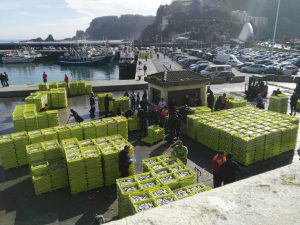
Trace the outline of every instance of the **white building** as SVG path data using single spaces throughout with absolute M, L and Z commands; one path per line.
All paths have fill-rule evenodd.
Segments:
M 268 19 L 265 17 L 258 17 L 250 16 L 248 12 L 246 11 L 245 11 L 236 10 L 231 12 L 231 15 L 235 17 L 243 24 L 247 23 L 251 23 L 256 26 L 259 27 L 266 26 L 268 23 Z

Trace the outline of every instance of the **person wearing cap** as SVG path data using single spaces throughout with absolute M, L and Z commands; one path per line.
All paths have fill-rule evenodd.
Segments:
M 185 146 L 184 146 L 182 141 L 180 140 L 178 140 L 177 143 L 173 149 L 173 155 L 179 159 L 186 165 L 187 163 L 188 148 Z
M 213 184 L 214 188 L 220 187 L 222 182 L 222 180 L 219 173 L 220 166 L 226 162 L 226 156 L 224 151 L 220 151 L 222 152 L 219 152 L 213 157 L 212 162 L 212 166 L 213 180 Z
M 132 162 L 129 156 L 129 153 L 130 149 L 129 145 L 125 145 L 123 150 L 119 153 L 119 169 L 121 176 L 121 178 L 130 176 L 129 175 L 129 167 Z
M 232 159 L 232 155 L 230 154 L 229 153 L 226 157 L 226 162 L 221 165 L 219 169 L 219 174 L 221 178 L 224 183 L 224 185 L 229 184 L 236 181 L 237 175 L 237 173 L 241 171 L 241 169 L 239 165 Z

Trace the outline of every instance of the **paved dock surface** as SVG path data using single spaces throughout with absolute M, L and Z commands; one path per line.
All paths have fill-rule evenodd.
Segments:
M 114 186 L 98 189 L 71 196 L 69 188 L 55 191 L 38 196 L 35 195 L 28 167 L 23 167 L 9 170 L 5 172 L 6 180 L 0 183 L 0 225 L 68 225 L 72 224 L 81 225 L 85 225 L 92 224 L 94 213 L 94 206 L 96 212 L 102 214 L 108 221 L 117 219 L 117 206 L 116 187 Z M 207 148 L 186 137 L 182 137 L 184 144 L 189 148 L 188 165 L 191 169 L 197 168 L 202 172 L 198 180 L 208 185 L 212 185 L 211 160 L 215 153 Z M 289 152 L 266 161 L 260 162 L 242 169 L 239 179 L 242 179 L 296 162 L 299 162 L 299 156 L 297 151 Z M 131 143 L 135 146 L 136 168 L 137 173 L 142 172 L 141 159 L 158 155 L 171 150 L 169 143 L 163 141 L 151 147 L 145 146 L 140 140 L 141 138 L 139 133 L 131 133 L 129 138 Z M 0 99 L 0 134 L 13 133 L 13 127 L 11 115 L 16 104 L 20 104 L 24 103 L 24 97 L 22 98 L 4 98 Z M 70 108 L 75 109 L 85 120 L 89 120 L 89 97 L 88 95 L 69 98 L 69 108 L 59 110 L 59 118 L 61 124 L 65 124 L 68 118 Z M 221 94 L 225 92 L 235 96 L 242 96 L 244 91 L 244 83 L 229 84 L 213 85 L 211 87 L 215 94 Z M 154 58 L 147 63 L 152 63 L 153 69 L 160 72 L 167 70 L 169 63 L 173 69 L 180 69 L 180 65 L 173 61 L 167 58 L 163 59 L 162 53 L 159 60 Z M 92 85 L 106 86 L 110 85 L 115 86 L 119 83 L 123 83 L 122 90 L 113 92 L 115 96 L 122 96 L 129 81 L 95 81 Z M 284 93 L 290 95 L 294 84 L 289 84 L 271 83 L 269 90 L 269 94 L 279 86 Z M 139 81 L 131 80 L 132 84 L 146 84 L 143 80 Z M 296 149 L 299 149 L 299 139 Z M 7 89 L 3 90 L 0 88 L 3 94 Z M 98 108 L 95 115 L 99 115 Z M 142 89 L 138 89 L 137 91 L 142 91 Z

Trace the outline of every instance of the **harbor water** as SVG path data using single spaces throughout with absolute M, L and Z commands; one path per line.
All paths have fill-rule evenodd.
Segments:
M 48 75 L 48 82 L 55 81 L 64 81 L 64 74 L 68 75 L 70 80 L 84 80 L 88 81 L 97 80 L 119 80 L 119 67 L 117 63 L 112 63 L 108 65 L 102 66 L 62 66 L 55 62 L 48 61 L 42 62 L 27 63 L 13 64 L 6 64 L 0 63 L 0 73 L 6 72 L 9 77 L 9 84 L 36 84 L 42 82 L 42 75 L 45 71 Z

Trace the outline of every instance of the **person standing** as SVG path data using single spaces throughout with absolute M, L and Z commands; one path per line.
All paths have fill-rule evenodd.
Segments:
M 136 106 L 136 97 L 133 89 L 132 92 L 130 96 L 131 109 L 134 113 L 135 112 Z
M 207 103 L 209 108 L 213 111 L 214 103 L 214 95 L 210 88 L 211 87 L 208 87 L 207 94 L 208 94 L 207 97 Z
M 173 155 L 179 159 L 186 165 L 187 163 L 188 148 L 185 146 L 184 146 L 182 141 L 180 140 L 178 140 L 177 143 L 173 149 Z
M 221 108 L 222 110 L 227 109 L 228 109 L 228 101 L 226 95 L 226 93 L 224 93 L 221 98 Z
M 159 53 L 157 53 L 157 60 L 159 60 Z
M 5 87 L 4 76 L 1 72 L 0 74 L 0 79 L 2 87 Z
M 105 113 L 105 117 L 108 117 L 109 109 L 109 103 L 110 99 L 108 94 L 107 93 L 104 99 L 104 103 Z
M 175 137 L 178 141 L 180 137 L 181 129 L 182 117 L 176 110 L 175 115 Z
M 169 115 L 169 111 L 167 106 L 163 106 L 165 107 L 161 110 L 160 114 L 161 120 L 161 127 L 164 127 L 162 128 L 166 129 L 168 123 Z
M 231 183 L 236 181 L 237 175 L 237 173 L 241 171 L 241 169 L 239 165 L 234 161 L 232 159 L 232 155 L 230 154 L 229 153 L 226 157 L 226 162 L 221 165 L 219 169 L 219 174 L 221 178 L 224 183 L 224 185 Z
M 219 96 L 214 106 L 214 110 L 216 111 L 220 111 L 221 109 L 222 96 Z
M 69 78 L 66 73 L 64 76 L 64 82 L 65 82 L 67 87 L 68 87 L 69 79 Z
M 296 92 L 294 92 L 291 97 L 290 99 L 290 103 L 291 111 L 290 115 L 294 115 L 295 116 L 296 114 L 297 106 L 298 98 L 298 94 L 297 96 Z
M 137 115 L 139 119 L 141 131 L 143 136 L 147 136 L 148 132 L 148 120 L 147 116 L 148 112 L 144 109 L 146 108 L 140 108 Z
M 89 113 L 90 111 L 90 116 L 91 118 L 95 118 L 95 113 L 96 107 L 95 109 L 96 101 L 94 93 L 91 93 L 90 97 L 89 101 L 90 99 L 90 108 Z
M 46 83 L 47 83 L 48 76 L 44 71 L 43 73 L 43 82 Z
M 166 105 L 166 101 L 165 103 L 164 98 L 161 98 L 158 104 L 158 108 L 160 112 Z
M 141 102 L 140 96 L 140 92 L 137 92 L 136 106 L 136 108 L 139 108 L 140 106 L 140 100 Z
M 212 166 L 213 180 L 213 184 L 214 188 L 220 187 L 222 182 L 221 176 L 220 176 L 219 172 L 220 166 L 224 164 L 226 161 L 226 156 L 224 151 L 220 151 L 222 152 L 218 152 L 217 155 L 214 156 L 212 160 Z
M 6 72 L 4 72 L 4 85 L 7 87 L 9 87 L 8 80 L 9 82 L 8 76 Z
M 119 169 L 121 176 L 121 178 L 130 176 L 129 175 L 129 167 L 132 162 L 129 156 L 130 147 L 127 145 L 125 145 L 123 150 L 119 153 Z
M 143 89 L 143 93 L 142 100 L 147 100 L 147 93 L 145 89 Z
M 145 63 L 143 67 L 144 73 L 144 75 L 147 75 L 147 67 Z

